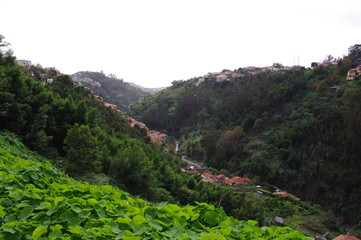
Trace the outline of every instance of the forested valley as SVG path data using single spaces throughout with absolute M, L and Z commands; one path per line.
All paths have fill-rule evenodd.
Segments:
M 344 75 L 354 64 L 351 52 L 349 57 L 339 61 L 338 66 L 299 70 L 285 73 L 277 72 L 242 77 L 232 82 L 217 83 L 210 81 L 196 87 L 193 79 L 182 82 L 174 82 L 173 86 L 157 94 L 150 96 L 133 108 L 132 116 L 137 116 L 149 126 L 181 139 L 181 147 L 193 157 L 223 172 L 251 177 L 254 184 L 263 184 L 272 189 L 274 184 L 297 194 L 304 199 L 324 204 L 325 197 L 334 196 L 327 207 L 336 211 L 326 211 L 318 205 L 285 197 L 274 196 L 271 190 L 260 197 L 247 188 L 237 190 L 224 186 L 207 184 L 200 181 L 200 176 L 192 176 L 180 171 L 185 165 L 177 156 L 151 144 L 143 128 L 130 127 L 127 119 L 115 109 L 105 106 L 89 89 L 76 85 L 68 75 L 54 76 L 53 82 L 44 84 L 38 79 L 34 68 L 27 70 L 17 65 L 11 51 L 0 51 L 0 97 L 1 165 L 0 178 L 2 182 L 0 208 L 1 234 L 9 239 L 23 239 L 30 236 L 34 239 L 108 239 L 115 234 L 120 238 L 127 236 L 131 239 L 153 238 L 172 239 L 199 239 L 193 232 L 205 235 L 209 233 L 213 238 L 204 237 L 200 239 L 231 239 L 242 239 L 237 220 L 256 220 L 260 226 L 272 226 L 277 224 L 273 218 L 277 216 L 289 220 L 288 226 L 294 227 L 310 237 L 328 232 L 335 236 L 346 231 L 345 226 L 356 226 L 359 219 L 346 217 L 356 215 L 358 210 L 351 200 L 353 196 L 358 196 L 360 188 L 350 186 L 359 182 L 357 161 L 359 121 L 357 104 L 359 87 L 358 81 L 344 82 Z M 162 204 L 154 207 L 170 213 L 179 206 L 199 206 L 199 211 L 184 208 L 187 214 L 179 213 L 183 217 L 171 217 L 175 222 L 161 218 L 162 222 L 148 219 L 159 217 L 157 210 L 146 210 L 145 205 L 168 202 L 171 209 L 164 210 Z M 279 237 L 288 238 L 288 232 L 298 239 L 306 238 L 286 227 L 278 230 L 256 229 L 248 231 L 268 239 Z M 117 196 L 135 205 L 123 213 L 115 212 L 113 204 L 127 204 L 112 198 Z M 42 192 L 47 188 L 47 184 L 52 184 L 57 195 L 50 199 L 44 197 L 51 193 Z M 241 222 L 242 227 L 255 227 L 256 221 Z M 105 186 L 96 190 L 81 182 Z M 56 211 L 58 215 L 52 220 L 46 220 L 45 215 L 50 216 Z M 123 191 L 146 200 L 134 200 Z M 329 88 L 336 83 L 339 87 L 336 91 Z M 85 220 L 89 215 L 94 219 L 90 223 Z M 82 202 L 82 191 L 88 200 Z M 21 195 L 26 188 L 30 195 Z M 184 219 L 197 222 L 185 224 Z M 32 152 L 22 146 L 19 141 L 25 144 Z M 65 213 L 61 216 L 60 203 Z M 333 123 L 334 119 L 338 119 L 340 125 Z M 193 226 L 191 233 L 184 231 Z M 135 213 L 146 216 L 136 218 Z M 10 183 L 19 184 L 12 188 Z M 74 220 L 66 223 L 68 217 Z M 152 235 L 147 230 L 157 232 Z M 228 220 L 225 214 L 233 217 Z
M 339 224 L 349 224 L 360 227 L 361 169 L 360 165 L 361 103 L 361 77 L 348 77 L 348 70 L 359 67 L 361 58 L 360 44 L 349 47 L 349 54 L 341 59 L 333 59 L 331 55 L 324 62 L 318 63 L 314 62 L 311 68 L 295 67 L 286 70 L 274 64 L 278 68 L 271 71 L 257 71 L 240 68 L 233 71 L 224 70 L 220 73 L 209 73 L 203 77 L 190 79 L 186 81 L 174 81 L 172 87 L 154 95 L 149 96 L 133 106 L 131 114 L 152 128 L 163 131 L 180 140 L 180 147 L 192 157 L 216 169 L 223 169 L 232 175 L 247 176 L 260 184 L 267 183 L 276 185 L 294 194 L 304 200 L 317 203 L 336 214 Z M 221 81 L 216 77 L 230 72 L 234 77 Z

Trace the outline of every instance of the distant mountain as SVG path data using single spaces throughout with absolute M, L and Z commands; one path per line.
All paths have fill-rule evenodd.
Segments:
M 139 101 L 139 100 L 152 93 L 150 90 L 146 91 L 139 87 L 136 87 L 129 83 L 125 82 L 121 79 L 119 79 L 114 76 L 107 76 L 100 72 L 94 72 L 82 71 L 71 75 L 72 80 L 83 86 L 88 88 L 96 94 L 102 96 L 105 102 L 117 105 L 118 109 L 123 111 L 127 110 L 130 105 Z
M 129 84 L 135 87 L 142 89 L 142 90 L 151 94 L 153 94 L 160 91 L 164 90 L 167 87 L 151 88 L 146 88 L 136 84 L 137 83 L 134 83 L 130 82 Z

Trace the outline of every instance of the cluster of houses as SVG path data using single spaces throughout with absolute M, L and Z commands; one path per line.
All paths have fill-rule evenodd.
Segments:
M 129 124 L 132 128 L 133 127 L 136 125 L 140 128 L 145 129 L 148 135 L 153 143 L 165 143 L 167 138 L 167 135 L 158 131 L 151 130 L 142 122 L 138 121 L 133 118 L 129 117 L 127 117 L 128 122 L 129 120 Z
M 299 66 L 295 66 L 291 67 L 287 66 L 281 66 L 281 65 L 276 67 L 274 66 L 270 66 L 258 68 L 253 66 L 246 67 L 244 68 L 240 71 L 233 71 L 226 69 L 222 70 L 221 72 L 217 72 L 209 73 L 201 77 L 199 77 L 195 84 L 197 86 L 208 80 L 213 80 L 217 82 L 231 81 L 237 78 L 240 78 L 246 76 L 246 74 L 254 75 L 259 74 L 264 72 L 275 71 L 286 71 L 295 70 L 299 68 Z
M 329 66 L 334 66 L 338 64 L 338 62 L 335 58 L 334 60 L 325 60 L 322 62 L 318 63 L 318 66 L 328 67 Z
M 223 72 L 219 72 L 209 73 L 207 74 L 202 77 L 198 78 L 198 82 L 197 80 L 196 85 L 197 86 L 207 80 L 214 80 L 217 82 L 231 81 L 232 79 L 245 76 L 245 74 L 230 71 L 230 70 L 225 69 L 221 71 Z
M 222 174 L 215 176 L 209 173 L 207 169 L 208 168 L 203 168 L 197 169 L 193 166 L 188 166 L 190 167 L 182 168 L 181 170 L 186 173 L 194 175 L 199 174 L 201 174 L 201 181 L 207 183 L 219 185 L 232 186 L 236 186 L 247 185 L 251 183 L 250 179 L 237 176 L 232 178 L 229 178 Z M 289 197 L 295 200 L 300 201 L 301 199 L 291 194 L 284 191 L 278 190 L 277 190 L 271 194 L 279 196 Z M 257 191 L 257 195 L 259 196 L 263 195 L 263 192 Z M 261 188 L 261 186 L 257 185 L 257 188 Z
M 202 182 L 216 184 L 222 184 L 228 186 L 238 186 L 248 184 L 250 183 L 250 179 L 248 178 L 237 177 L 229 178 L 222 174 L 215 176 L 212 175 L 208 173 L 204 173 L 200 176 L 202 176 Z
M 238 177 L 229 178 L 222 174 L 215 176 L 206 171 L 208 170 L 206 169 L 195 169 L 194 166 L 189 166 L 191 167 L 183 168 L 182 171 L 187 173 L 190 174 L 201 174 L 202 179 L 201 180 L 202 182 L 219 185 L 233 186 L 237 186 L 249 184 L 251 179 L 247 178 Z
M 50 67 L 44 68 L 39 64 L 36 65 L 37 68 L 42 70 L 41 71 L 41 72 L 36 75 L 32 72 L 29 70 L 31 70 L 31 66 L 33 66 L 32 62 L 29 60 L 25 60 L 17 59 L 16 62 L 16 64 L 20 66 L 27 71 L 31 73 L 31 75 L 35 77 L 40 81 L 43 83 L 52 83 L 53 81 L 53 77 L 57 77 L 63 75 L 60 71 L 53 67 Z
M 101 83 L 98 82 L 88 77 L 84 77 L 80 75 L 75 74 L 71 77 L 73 81 L 79 85 L 84 85 L 82 84 L 86 83 L 92 86 L 97 87 L 101 87 Z
M 361 75 L 361 65 L 358 66 L 358 67 L 351 69 L 348 71 L 347 78 L 345 78 L 349 81 L 355 80 L 357 78 Z
M 283 66 L 270 66 L 258 68 L 253 66 L 246 67 L 242 69 L 237 71 L 233 71 L 226 69 L 222 70 L 221 72 L 217 72 L 209 73 L 203 76 L 198 78 L 195 85 L 198 86 L 206 81 L 212 80 L 213 81 L 220 82 L 231 81 L 237 78 L 245 77 L 247 74 L 254 75 L 266 72 L 279 71 L 287 71 L 296 70 L 300 68 L 299 66 Z M 350 81 L 354 80 L 361 75 L 361 64 L 357 67 L 349 70 L 347 76 L 347 80 Z M 326 60 L 317 64 L 320 66 L 324 66 L 324 67 L 337 65 L 337 60 Z

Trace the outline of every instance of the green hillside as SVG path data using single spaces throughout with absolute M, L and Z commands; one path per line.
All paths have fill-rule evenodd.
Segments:
M 356 77 L 351 81 L 346 80 L 348 70 L 357 67 L 361 56 L 360 45 L 350 47 L 348 56 L 333 62 L 314 63 L 312 68 L 281 68 L 263 71 L 264 69 L 249 70 L 240 68 L 230 72 L 231 76 L 226 80 L 221 79 L 222 74 L 229 71 L 183 81 L 174 82 L 172 87 L 146 98 L 132 107 L 131 114 L 151 127 L 165 132 L 181 140 L 180 147 L 194 158 L 217 169 L 223 169 L 235 175 L 242 175 L 277 185 L 305 200 L 319 203 L 336 214 L 340 225 L 347 224 L 359 226 L 361 221 L 358 202 L 361 197 L 360 179 L 361 165 L 360 153 L 361 117 L 361 79 Z
M 88 88 L 98 95 L 102 96 L 105 102 L 117 105 L 118 109 L 123 111 L 127 110 L 130 105 L 135 103 L 151 93 L 145 91 L 140 88 L 134 86 L 114 76 L 107 76 L 103 73 L 99 72 L 93 72 L 85 71 L 83 72 L 78 72 L 72 75 L 72 79 L 77 81 L 83 86 Z
M 5 220 L 5 214 L 10 212 L 10 217 L 6 217 L 6 223 L 14 227 L 4 228 L 8 238 L 18 236 L 15 229 L 20 220 L 25 220 L 26 236 L 50 234 L 53 229 L 57 235 L 61 226 L 53 226 L 51 222 L 45 222 L 35 226 L 26 224 L 31 220 L 44 219 L 48 212 L 36 215 L 51 206 L 46 203 L 42 206 L 42 202 L 51 202 L 51 200 L 43 199 L 36 189 L 39 188 L 51 197 L 53 192 L 47 192 L 48 188 L 55 193 L 61 192 L 65 198 L 73 195 L 72 191 L 64 189 L 58 185 L 46 187 L 59 179 L 65 184 L 70 183 L 75 186 L 78 182 L 70 179 L 50 165 L 35 152 L 50 159 L 52 164 L 75 179 L 97 185 L 109 185 L 153 203 L 166 202 L 180 206 L 193 205 L 184 209 L 208 208 L 216 212 L 203 219 L 214 227 L 218 224 L 208 218 L 223 219 L 227 218 L 224 213 L 238 220 L 256 220 L 262 226 L 271 226 L 276 225 L 275 217 L 282 218 L 285 225 L 298 229 L 309 236 L 319 235 L 329 232 L 335 234 L 346 231 L 335 219 L 331 213 L 316 205 L 273 194 L 275 187 L 265 183 L 261 189 L 254 185 L 231 187 L 203 183 L 199 175 L 188 175 L 180 170 L 186 165 L 176 156 L 152 145 L 144 129 L 137 127 L 131 127 L 123 115 L 114 109 L 104 106 L 104 102 L 87 89 L 74 83 L 68 75 L 56 76 L 51 83 L 44 83 L 15 63 L 16 58 L 9 52 L 0 52 L 0 129 L 4 137 L 2 142 L 6 173 L 2 177 L 6 199 L 0 217 Z M 31 193 L 27 193 L 31 198 L 12 195 L 21 193 L 7 184 L 7 180 L 13 184 L 19 181 L 24 181 L 19 189 L 26 190 L 24 186 L 30 181 Z M 103 197 L 105 202 L 110 188 L 105 186 L 104 196 L 95 192 L 96 198 L 83 193 L 81 189 L 76 190 L 76 197 L 93 198 L 100 202 Z M 63 222 L 67 217 L 75 218 L 70 227 L 80 226 L 85 228 L 83 217 L 72 215 L 60 216 Z M 101 218 L 107 217 L 115 212 L 103 210 L 105 205 L 98 203 L 105 213 L 95 207 L 96 214 Z M 80 227 L 66 232 L 73 239 L 77 239 Z M 19 139 L 34 152 L 29 152 L 16 140 Z M 97 204 L 92 201 L 79 203 L 85 206 Z M 20 209 L 19 217 L 13 216 L 11 212 Z M 28 202 L 36 199 L 41 200 L 34 206 Z M 12 206 L 13 196 L 21 202 Z M 8 170 L 12 163 L 21 163 L 14 166 L 15 170 Z M 34 160 L 39 163 L 33 168 L 32 162 L 26 160 Z M 50 174 L 53 180 L 43 181 Z M 64 222 L 61 228 L 68 229 Z M 221 234 L 232 234 L 232 230 Z M 57 186 L 63 190 L 52 189 Z M 227 224 L 221 228 L 229 229 Z M 76 214 L 81 211 L 72 209 Z M 252 182 L 257 183 L 256 176 Z M 92 229 L 98 226 L 90 225 Z
M 70 178 L 50 164 L 48 160 L 31 152 L 10 135 L 0 136 L 0 239 L 54 239 L 186 239 L 253 239 L 257 238 L 268 239 L 307 239 L 306 237 L 288 227 L 257 227 L 255 221 L 239 221 L 227 216 L 222 209 L 217 209 L 213 206 L 203 203 L 199 203 L 195 206 L 180 207 L 176 205 L 163 203 L 152 204 L 107 185 L 99 186 L 78 182 Z

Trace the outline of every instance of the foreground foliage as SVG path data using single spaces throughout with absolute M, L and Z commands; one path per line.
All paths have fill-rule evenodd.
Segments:
M 151 204 L 141 199 L 132 197 L 123 191 L 115 189 L 109 185 L 97 186 L 78 182 L 68 177 L 53 166 L 45 159 L 29 151 L 13 138 L 0 136 L 0 235 L 2 239 L 139 239 L 295 239 L 307 239 L 306 237 L 288 227 L 257 227 L 256 221 L 239 221 L 227 216 L 224 211 L 206 203 L 199 203 L 195 206 L 178 207 L 178 205 L 165 203 Z M 12 146 L 7 142 L 11 142 Z

